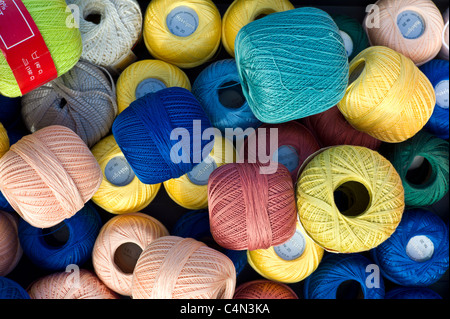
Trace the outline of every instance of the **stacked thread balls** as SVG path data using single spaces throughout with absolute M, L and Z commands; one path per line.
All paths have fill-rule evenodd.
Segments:
M 208 184 L 208 197 L 211 232 L 216 242 L 224 248 L 235 250 L 243 250 L 266 249 L 270 246 L 282 244 L 293 236 L 296 226 L 295 199 L 292 180 L 288 170 L 281 164 L 276 163 L 276 173 L 268 174 L 261 173 L 262 166 L 258 164 L 244 163 L 230 163 L 217 168 L 210 176 Z
M 309 160 L 301 170 L 296 186 L 297 206 L 299 219 L 307 234 L 319 245 L 329 251 L 344 253 L 352 253 L 370 250 L 385 241 L 395 230 L 401 219 L 404 208 L 404 191 L 400 177 L 391 163 L 377 152 L 360 146 L 343 145 L 322 149 Z
M 0 159 L 0 170 L 2 174 L 0 178 L 0 187 L 1 191 L 12 207 L 23 219 L 33 226 L 43 228 L 51 227 L 72 216 L 82 208 L 86 202 L 90 200 L 100 186 L 102 179 L 102 174 L 97 161 L 81 138 L 68 128 L 62 126 L 54 125 L 42 129 L 24 137 L 12 146 L 8 152 Z

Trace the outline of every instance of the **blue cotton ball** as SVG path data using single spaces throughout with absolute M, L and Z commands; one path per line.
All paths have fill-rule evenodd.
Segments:
M 438 281 L 447 270 L 449 266 L 449 249 L 448 226 L 443 220 L 432 212 L 422 208 L 406 209 L 403 215 L 400 223 L 393 234 L 384 242 L 370 251 L 374 260 L 379 266 L 383 276 L 393 282 L 399 285 L 409 287 L 424 287 L 432 284 Z
M 30 299 L 30 297 L 26 290 L 16 282 L 8 278 L 4 277 L 0 277 L 0 299 Z
M 329 254 L 325 255 L 318 267 L 310 276 L 305 279 L 304 286 L 304 295 L 305 299 L 337 299 L 338 290 L 341 285 L 346 282 L 352 281 L 359 283 L 364 299 L 384 299 L 385 293 L 385 289 L 384 282 L 381 276 L 377 276 L 376 268 L 372 261 L 362 255 L 355 253 L 349 254 Z M 373 274 L 373 279 L 369 276 Z
M 211 127 L 210 121 L 195 96 L 189 90 L 179 87 L 170 87 L 144 96 L 136 100 L 117 117 L 112 128 L 113 135 L 117 143 L 137 177 L 143 184 L 157 184 L 173 178 L 177 178 L 189 172 L 205 158 L 209 155 L 212 150 L 214 142 L 214 134 L 209 134 L 206 130 Z
M 434 88 L 436 97 L 436 104 L 433 112 L 429 120 L 425 125 L 425 129 L 436 136 L 443 139 L 449 139 L 449 60 L 444 60 L 434 59 L 419 67 L 422 72 L 426 75 Z
M 428 288 L 418 287 L 397 287 L 387 292 L 384 299 L 442 299 L 442 297 L 436 292 Z
M 202 71 L 196 79 L 192 87 L 192 91 L 199 101 L 210 120 L 212 125 L 224 133 L 226 128 L 233 128 L 231 129 L 241 128 L 244 132 L 248 127 L 256 128 L 262 124 L 254 115 L 243 95 L 235 60 L 233 59 L 226 59 L 212 63 Z
M 24 253 L 36 266 L 46 270 L 58 271 L 65 270 L 68 265 L 75 264 L 79 266 L 83 265 L 91 256 L 94 244 L 102 225 L 101 218 L 94 205 L 89 202 L 72 217 L 53 227 L 47 229 L 37 228 L 32 226 L 22 219 L 19 223 L 18 233 L 20 242 Z

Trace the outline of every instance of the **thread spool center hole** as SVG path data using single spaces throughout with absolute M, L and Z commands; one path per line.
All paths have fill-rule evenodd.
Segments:
M 94 24 L 99 25 L 101 22 L 102 18 L 102 14 L 98 12 L 91 12 L 87 14 L 84 17 L 85 20 Z
M 139 257 L 143 251 L 141 247 L 134 243 L 124 243 L 117 248 L 114 255 L 114 262 L 119 269 L 126 274 L 132 274 L 135 267 Z
M 354 181 L 350 181 L 344 183 L 338 187 L 333 193 L 334 197 L 334 201 L 340 213 L 348 217 L 355 217 L 365 212 L 369 206 L 371 200 L 370 195 L 366 187 L 362 184 L 358 182 Z
M 243 94 L 241 85 L 235 81 L 230 81 L 221 85 L 218 90 L 218 95 L 220 103 L 227 108 L 232 109 L 238 109 L 243 106 L 245 102 L 245 98 Z
M 348 299 L 364 299 L 364 296 L 363 291 L 361 287 L 361 284 L 355 280 L 349 280 L 342 282 L 338 287 L 336 293 L 336 299 L 341 299 L 339 300 Z
M 64 98 L 62 98 L 59 105 L 62 110 L 68 103 L 66 99 Z
M 61 247 L 65 245 L 68 241 L 70 236 L 70 232 L 68 227 L 67 226 L 64 222 L 62 222 L 58 224 L 49 228 L 46 228 L 42 230 L 43 238 L 46 243 L 50 246 L 55 247 Z
M 362 73 L 365 68 L 365 61 L 361 61 L 353 70 L 350 74 L 348 83 L 349 85 L 353 83 L 353 82 L 357 80 Z
M 277 12 L 274 10 L 269 9 L 265 10 L 261 12 L 257 13 L 256 18 L 255 16 L 254 20 L 258 20 L 267 16 L 267 15 Z
M 429 182 L 432 175 L 432 167 L 429 161 L 425 158 L 421 156 L 416 156 L 413 160 L 409 167 L 406 175 L 406 179 L 410 184 L 417 185 L 423 185 Z

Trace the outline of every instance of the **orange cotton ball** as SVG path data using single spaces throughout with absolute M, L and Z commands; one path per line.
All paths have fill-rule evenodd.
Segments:
M 103 284 L 101 280 L 90 270 L 74 268 L 74 271 L 54 273 L 43 277 L 37 280 L 31 284 L 27 291 L 32 299 L 120 299 L 120 296 L 115 293 Z
M 17 218 L 13 215 L 9 213 L 0 210 L 0 276 L 5 276 L 9 274 L 15 268 L 22 257 L 23 253 L 18 236 Z
M 189 238 L 183 238 L 176 236 L 165 236 L 155 240 L 143 251 L 136 265 L 133 276 L 132 289 L 132 299 L 231 299 L 234 295 L 236 280 L 236 271 L 233 263 L 227 256 L 199 241 Z
M 112 290 L 122 295 L 131 296 L 131 287 L 134 268 L 139 257 L 143 250 L 155 239 L 169 234 L 164 225 L 154 218 L 144 213 L 129 213 L 113 217 L 103 226 L 97 238 L 93 249 L 92 258 L 93 265 L 96 273 L 103 282 Z
M 0 189 L 7 200 L 15 211 L 26 221 L 34 227 L 47 228 L 54 226 L 77 213 L 93 196 L 102 182 L 102 172 L 95 158 L 81 138 L 68 128 L 61 126 L 55 125 L 44 128 L 24 137 L 12 146 L 8 152 L 0 159 Z
M 208 195 L 211 232 L 216 242 L 222 247 L 233 250 L 247 250 L 264 249 L 284 243 L 294 235 L 296 228 L 296 205 L 292 179 L 288 170 L 283 164 L 273 163 L 275 173 L 263 170 L 269 167 L 261 164 L 243 163 L 232 163 L 221 166 L 210 175 L 208 186 Z
M 263 279 L 259 280 L 255 280 L 248 282 L 242 284 L 237 287 L 233 299 L 298 299 L 297 295 L 288 285 L 281 283 L 275 282 L 268 280 Z

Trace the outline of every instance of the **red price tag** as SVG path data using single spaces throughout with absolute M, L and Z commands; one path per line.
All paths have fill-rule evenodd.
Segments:
M 39 87 L 44 84 L 57 78 L 57 71 L 52 57 L 42 36 L 30 14 L 21 0 L 0 0 L 0 48 L 15 77 L 22 94 L 23 95 Z

